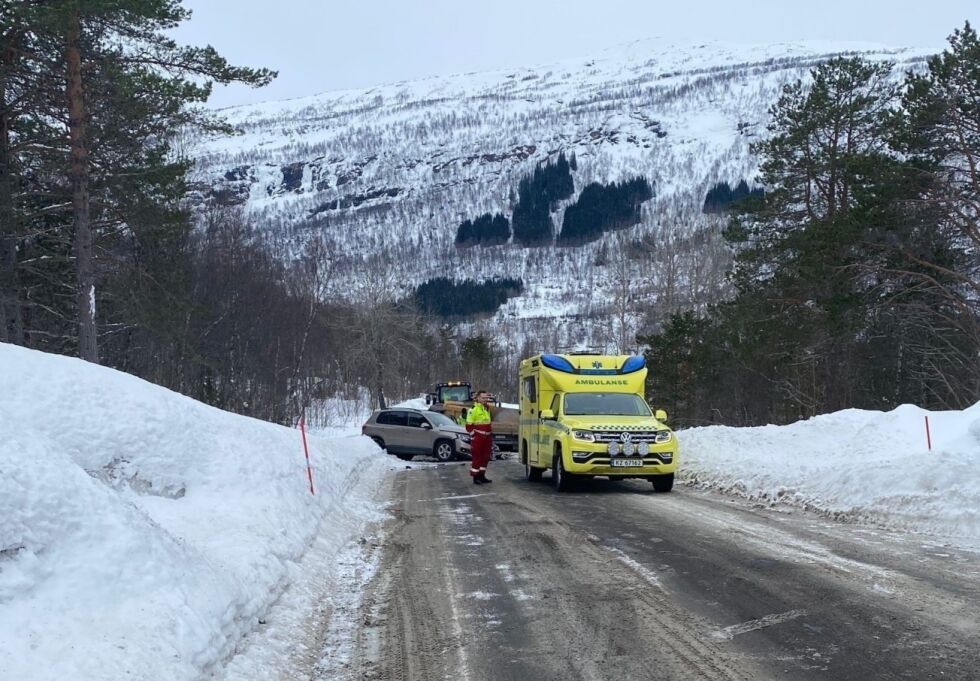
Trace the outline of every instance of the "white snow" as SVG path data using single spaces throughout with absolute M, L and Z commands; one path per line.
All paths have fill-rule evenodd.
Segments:
M 804 507 L 844 520 L 867 522 L 898 530 L 927 534 L 965 546 L 980 547 L 980 403 L 962 411 L 929 412 L 907 404 L 889 412 L 850 410 L 819 416 L 789 425 L 738 428 L 716 426 L 687 429 L 678 433 L 681 450 L 680 480 L 769 504 L 784 503 Z M 928 449 L 924 417 L 928 415 L 933 449 Z
M 162 681 L 213 678 L 223 681 L 268 677 L 270 669 L 287 679 L 343 666 L 361 590 L 376 572 L 381 541 L 367 525 L 385 518 L 377 495 L 393 462 L 355 429 L 330 422 L 332 437 L 309 436 L 316 494 L 310 495 L 298 431 L 223 412 L 125 374 L 76 360 L 0 344 L 0 642 L 0 679 L 150 679 Z M 961 411 L 929 412 L 907 405 L 888 412 L 848 410 L 787 425 L 750 428 L 704 427 L 680 431 L 682 481 L 762 502 L 806 507 L 843 520 L 871 523 L 968 547 L 980 547 L 980 406 Z M 478 545 L 459 524 L 468 496 L 440 499 L 440 515 L 458 530 L 457 541 Z M 358 400 L 339 410 L 352 423 L 362 418 Z M 514 580 L 510 564 L 494 565 L 505 583 Z M 932 451 L 926 445 L 925 416 L 930 417 Z M 468 598 L 490 600 L 493 594 L 473 591 Z M 403 403 L 422 407 L 422 399 Z
M 382 511 L 374 497 L 391 463 L 371 441 L 356 434 L 330 440 L 313 434 L 309 439 L 316 494 L 311 497 L 299 431 L 223 412 L 125 374 L 76 360 L 0 344 L 0 679 L 52 679 L 193 679 L 219 671 L 241 648 L 258 649 L 257 661 L 287 654 L 292 635 L 281 635 L 282 646 L 257 644 L 265 628 L 301 627 L 302 621 L 290 623 L 274 605 L 279 600 L 309 609 L 316 605 L 287 587 L 292 583 L 311 584 L 306 593 L 328 598 L 321 588 L 338 555 Z

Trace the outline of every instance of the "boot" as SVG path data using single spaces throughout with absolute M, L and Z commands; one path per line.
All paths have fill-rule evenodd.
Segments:
M 475 475 L 477 476 L 473 476 L 473 483 L 479 485 L 484 483 L 484 479 L 479 476 L 481 475 Z
M 478 476 L 478 477 L 482 483 L 492 483 L 492 480 L 491 480 L 486 477 L 486 473 L 485 471 L 481 471 Z

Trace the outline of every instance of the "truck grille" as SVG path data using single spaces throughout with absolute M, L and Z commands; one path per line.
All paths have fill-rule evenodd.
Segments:
M 621 435 L 624 432 L 629 432 L 631 442 L 636 443 L 646 442 L 650 444 L 654 443 L 656 439 L 658 431 L 631 431 L 627 430 L 625 431 L 593 431 L 596 443 L 622 442 Z

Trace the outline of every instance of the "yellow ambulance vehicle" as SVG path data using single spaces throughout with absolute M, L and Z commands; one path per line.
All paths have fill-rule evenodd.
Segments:
M 668 415 L 660 409 L 653 413 L 643 397 L 647 369 L 642 356 L 581 354 L 540 354 L 521 361 L 520 369 L 520 414 L 519 437 L 520 456 L 529 480 L 540 480 L 544 471 L 550 469 L 554 486 L 560 491 L 566 491 L 575 478 L 605 476 L 613 479 L 638 478 L 650 480 L 656 492 L 670 492 L 678 464 L 678 443 L 675 435 L 665 424 Z

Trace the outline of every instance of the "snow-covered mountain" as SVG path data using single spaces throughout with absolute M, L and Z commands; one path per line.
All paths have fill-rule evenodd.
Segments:
M 656 40 L 638 42 L 597 56 L 526 69 L 440 77 L 233 108 L 223 112 L 243 134 L 197 144 L 197 197 L 200 204 L 240 205 L 263 227 L 297 248 L 314 234 L 324 238 L 334 261 L 333 291 L 343 295 L 390 284 L 391 274 L 404 291 L 434 277 L 483 279 L 505 276 L 523 279 L 525 294 L 510 300 L 491 321 L 498 332 L 514 337 L 535 333 L 554 347 L 581 342 L 604 346 L 641 324 L 637 309 L 664 311 L 715 299 L 724 289 L 723 271 L 728 255 L 717 235 L 722 220 L 701 212 L 706 191 L 718 181 L 752 180 L 757 166 L 749 145 L 766 131 L 767 111 L 785 85 L 805 76 L 819 62 L 843 53 L 896 62 L 897 77 L 935 50 L 811 42 L 756 46 L 713 43 L 679 46 Z M 589 183 L 644 177 L 654 185 L 655 198 L 643 204 L 640 224 L 580 247 L 454 247 L 458 224 L 488 212 L 511 213 L 519 180 L 560 153 L 577 157 L 576 193 Z M 552 216 L 557 229 L 572 198 L 559 205 Z

